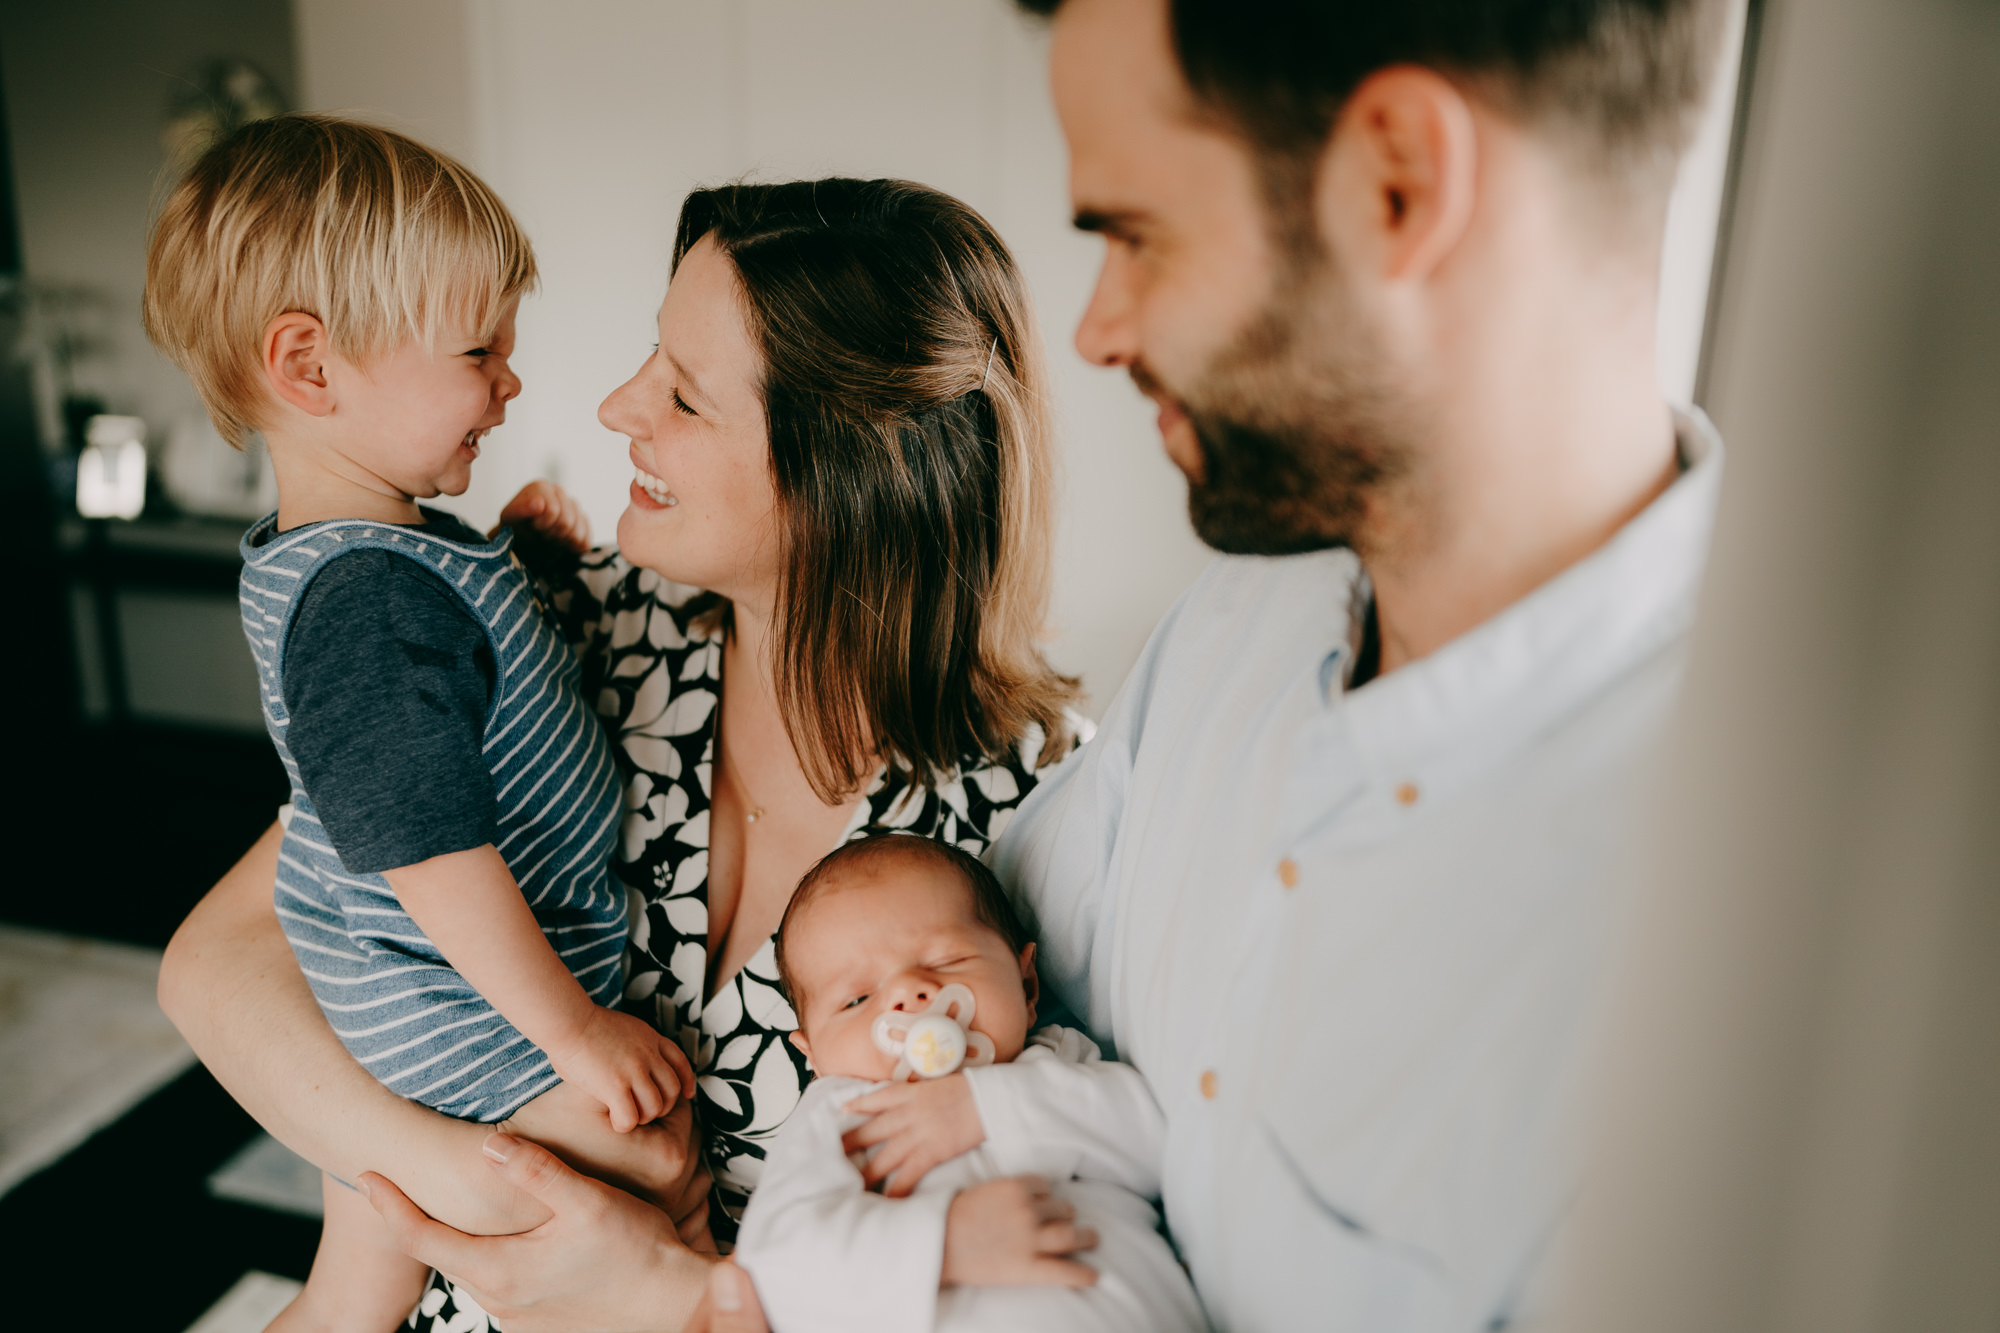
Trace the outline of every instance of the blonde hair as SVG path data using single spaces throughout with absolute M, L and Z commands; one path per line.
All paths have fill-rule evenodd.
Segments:
M 246 124 L 203 153 L 169 195 L 150 233 L 142 318 L 151 341 L 189 375 L 222 436 L 240 449 L 247 433 L 260 427 L 268 401 L 262 369 L 262 336 L 271 319 L 295 310 L 318 317 L 339 354 L 362 363 L 413 340 L 433 345 L 446 322 L 461 319 L 488 333 L 509 301 L 533 287 L 538 275 L 530 242 L 499 197 L 466 166 L 405 136 L 365 123 L 322 115 L 287 115 Z

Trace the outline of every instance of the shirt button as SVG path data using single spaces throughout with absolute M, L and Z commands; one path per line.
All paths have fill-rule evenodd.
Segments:
M 1290 858 L 1285 858 L 1278 864 L 1277 871 L 1281 883 L 1287 889 L 1295 888 L 1299 880 L 1299 868 L 1296 862 Z
M 1213 1070 L 1207 1070 L 1200 1075 L 1199 1086 L 1202 1096 L 1206 1099 L 1213 1100 L 1217 1095 L 1219 1086 L 1217 1076 Z
M 1416 783 L 1406 782 L 1399 785 L 1395 792 L 1395 797 L 1398 803 L 1406 807 L 1415 805 L 1421 795 Z

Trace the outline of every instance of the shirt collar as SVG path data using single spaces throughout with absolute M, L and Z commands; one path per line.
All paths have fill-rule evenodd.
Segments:
M 1723 462 L 1722 442 L 1705 415 L 1691 407 L 1673 414 L 1682 472 L 1665 491 L 1595 552 L 1490 619 L 1435 652 L 1371 682 L 1365 689 L 1329 698 L 1388 780 L 1416 778 L 1419 769 L 1496 761 L 1683 636 L 1692 623 Z M 1320 675 L 1324 686 L 1343 681 L 1354 651 L 1344 644 L 1332 652 Z M 1349 584 L 1350 624 L 1357 628 L 1368 591 L 1364 574 Z

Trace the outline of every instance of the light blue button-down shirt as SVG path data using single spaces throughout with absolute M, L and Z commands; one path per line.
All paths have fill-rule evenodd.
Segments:
M 1351 553 L 1216 560 L 1161 622 L 1095 738 L 1034 791 L 994 850 L 997 871 L 1035 912 L 1043 979 L 1098 1037 L 1146 1074 L 1168 1121 L 1162 1198 L 1169 1227 L 1216 1325 L 1233 1330 L 1480 1330 L 1505 1322 L 1531 1277 L 1576 1179 L 1576 1088 L 1622 906 L 1615 860 L 1648 756 L 1668 714 L 1693 613 L 1720 470 L 1720 445 L 1704 418 L 1678 418 L 1683 475 L 1600 550 L 1460 639 L 1351 693 L 1344 688 L 1365 583 Z

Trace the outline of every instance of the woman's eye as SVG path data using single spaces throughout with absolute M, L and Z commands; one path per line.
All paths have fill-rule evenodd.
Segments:
M 699 415 L 692 408 L 687 405 L 677 390 L 674 390 L 671 395 L 672 402 L 675 410 L 685 415 L 692 417 Z

